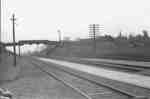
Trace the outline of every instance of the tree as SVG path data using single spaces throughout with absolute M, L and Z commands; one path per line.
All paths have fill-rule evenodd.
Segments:
M 147 30 L 143 30 L 142 32 L 144 37 L 144 39 L 148 39 L 149 38 L 148 31 Z
M 80 41 L 82 39 L 78 37 L 77 39 L 76 37 L 76 41 Z
M 71 41 L 71 38 L 69 37 L 64 37 L 64 41 Z
M 130 40 L 134 40 L 134 36 L 131 34 L 129 34 L 129 38 Z
M 109 41 L 114 41 L 114 38 L 110 35 L 105 35 L 105 38 Z
M 122 36 L 122 32 L 120 31 L 117 37 L 117 38 L 121 38 Z

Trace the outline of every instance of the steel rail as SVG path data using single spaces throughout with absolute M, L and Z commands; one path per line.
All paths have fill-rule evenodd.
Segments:
M 109 63 L 105 62 L 101 62 L 97 63 L 98 62 L 94 63 L 94 61 L 90 63 L 94 65 L 102 65 L 106 67 L 115 68 L 125 69 L 135 71 L 141 71 L 145 69 L 150 69 L 150 67 L 144 67 L 143 65 L 143 67 L 132 65 L 121 64 L 111 63 L 107 62 Z M 101 67 L 103 66 L 99 66 Z
M 111 59 L 120 59 L 127 60 L 140 61 L 146 61 L 144 62 L 149 61 L 150 61 L 150 57 L 148 56 L 141 57 L 143 56 L 139 57 L 135 57 L 137 56 L 133 57 L 129 56 L 130 57 L 126 57 L 122 56 L 124 57 L 120 56 L 108 56 L 104 57 L 100 57 L 98 58 Z
M 139 66 L 126 64 L 116 63 L 106 62 L 102 61 L 98 61 L 90 60 L 83 59 L 77 58 L 79 59 L 75 58 L 70 59 L 66 58 L 64 58 L 62 59 L 70 62 L 75 62 L 83 64 L 89 64 L 87 65 L 91 64 L 92 65 L 104 67 L 105 65 L 105 67 L 116 68 L 125 69 L 135 71 L 141 71 L 146 69 L 150 69 L 150 67 L 146 66 Z M 59 59 L 58 57 L 59 61 L 61 58 Z
M 83 96 L 87 99 L 92 99 L 89 95 L 79 89 L 80 88 L 75 87 L 69 83 L 62 79 L 58 77 L 53 73 L 51 71 L 51 73 L 45 70 L 39 66 L 38 67 L 37 64 L 33 63 L 33 62 L 31 63 L 35 65 L 34 66 L 36 65 L 37 68 L 38 68 L 43 72 L 52 77 L 56 80 L 61 82 L 65 85 L 76 91 L 78 93 Z
M 66 57 L 66 61 L 74 62 L 78 62 L 82 64 L 89 64 L 101 67 L 106 67 L 120 69 L 124 69 L 134 71 L 140 71 L 148 69 L 150 69 L 150 67 L 144 66 L 140 66 L 132 65 L 117 63 L 106 62 L 100 61 L 101 62 L 97 61 L 90 60 L 80 59 L 72 59 L 70 60 L 69 58 L 69 61 Z

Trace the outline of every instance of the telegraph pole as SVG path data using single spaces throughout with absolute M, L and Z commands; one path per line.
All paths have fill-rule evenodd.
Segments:
M 0 43 L 2 38 L 1 35 L 2 37 L 2 29 L 1 31 L 2 27 L 1 29 L 2 25 L 2 7 L 1 6 L 2 6 L 1 2 L 2 4 L 1 0 L 0 0 Z
M 16 22 L 15 14 L 13 14 L 11 19 L 13 28 L 13 44 L 14 56 L 14 66 L 16 66 L 16 47 L 15 34 L 15 20 Z
M 2 53 L 2 46 L 1 41 L 2 43 L 1 38 L 1 31 L 2 33 L 1 26 L 2 28 L 1 24 L 2 26 L 2 20 L 1 22 L 2 18 L 1 20 L 2 16 L 2 9 L 1 4 L 2 6 L 1 2 L 2 4 L 1 0 L 0 1 L 0 54 Z M 3 56 L 0 55 L 0 61 L 1 61 L 1 57 Z
M 98 35 L 96 34 L 101 32 L 100 31 L 104 29 L 103 25 L 95 24 L 90 24 L 89 27 L 89 35 L 90 37 L 93 41 L 93 51 L 95 56 L 96 56 L 97 50 L 97 44 L 96 40 Z
M 59 30 L 57 31 L 58 33 L 59 42 L 61 42 L 61 31 Z
M 97 50 L 96 45 L 97 45 L 96 42 L 97 33 L 99 32 L 99 24 L 91 24 L 89 25 L 89 29 L 90 33 L 89 31 L 90 35 L 89 33 L 90 38 L 93 40 L 93 50 L 95 57 L 96 55 Z
M 20 47 L 22 46 L 18 45 L 19 55 L 20 57 L 21 55 L 21 48 Z

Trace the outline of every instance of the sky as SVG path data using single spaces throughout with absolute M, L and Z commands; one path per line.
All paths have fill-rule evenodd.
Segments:
M 124 35 L 129 35 L 127 34 L 132 33 L 134 35 L 138 33 L 144 28 L 150 30 L 150 5 L 149 7 L 150 1 L 148 0 L 2 0 L 2 40 L 6 42 L 11 42 L 12 40 L 12 25 L 10 19 L 11 18 L 13 13 L 15 13 L 17 18 L 16 23 L 16 40 L 22 40 L 39 39 L 58 40 L 58 35 L 57 30 L 61 31 L 63 37 L 71 37 L 72 39 L 79 38 L 84 38 L 88 37 L 89 33 L 88 26 L 90 24 L 98 24 L 102 25 L 102 28 L 99 34 L 100 35 L 106 33 L 113 35 L 118 35 L 118 31 L 123 31 Z

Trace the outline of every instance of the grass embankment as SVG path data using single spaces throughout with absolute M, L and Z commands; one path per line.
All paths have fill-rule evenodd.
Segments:
M 0 83 L 5 83 L 3 82 L 10 81 L 16 79 L 20 70 L 20 64 L 18 59 L 17 64 L 16 68 L 13 64 L 13 55 L 11 54 L 8 53 L 10 52 L 5 51 L 0 54 L 1 59 L 0 64 Z
M 104 58 L 121 59 L 138 60 L 142 60 L 149 61 L 150 53 L 150 40 L 144 41 L 136 42 L 136 45 L 132 44 L 130 41 L 126 40 L 117 40 L 117 39 L 113 41 L 105 40 L 97 40 L 97 49 L 96 47 L 97 53 L 96 51 L 96 56 L 94 55 L 93 48 L 93 42 L 90 40 L 85 40 L 70 42 L 65 42 L 63 47 L 59 47 L 52 51 L 51 52 L 51 47 L 49 47 L 40 53 L 39 55 L 48 56 L 48 57 L 51 56 L 74 57 L 89 57 Z

